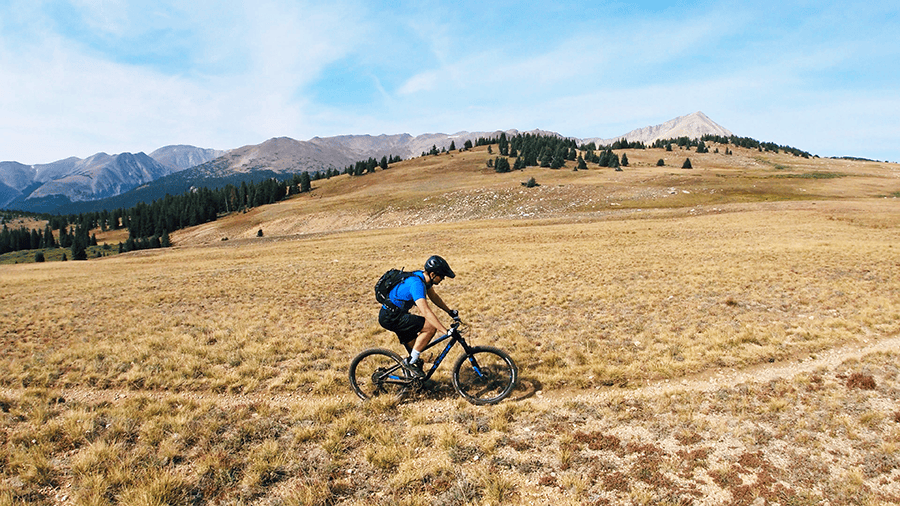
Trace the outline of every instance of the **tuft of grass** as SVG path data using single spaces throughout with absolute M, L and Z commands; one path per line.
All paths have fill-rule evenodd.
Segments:
M 123 490 L 120 496 L 120 502 L 137 506 L 175 505 L 191 503 L 191 496 L 189 486 L 185 479 L 164 469 L 152 472 L 133 486 Z
M 495 505 L 514 503 L 517 496 L 517 484 L 503 472 L 494 468 L 488 468 L 481 471 L 480 475 L 481 479 L 480 488 L 482 490 L 483 498 L 486 504 Z
M 241 486 L 250 489 L 268 486 L 282 479 L 286 474 L 286 458 L 277 441 L 267 440 L 250 449 L 247 463 L 244 469 Z

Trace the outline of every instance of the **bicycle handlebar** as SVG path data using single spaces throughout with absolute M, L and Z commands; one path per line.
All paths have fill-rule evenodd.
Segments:
M 463 332 L 459 330 L 460 325 L 461 327 L 462 322 L 459 320 L 455 320 L 450 326 L 448 331 L 440 337 L 443 338 L 448 337 L 455 330 L 459 336 Z

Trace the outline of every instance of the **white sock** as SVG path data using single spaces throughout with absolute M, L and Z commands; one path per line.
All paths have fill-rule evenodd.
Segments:
M 412 350 L 410 353 L 409 362 L 410 364 L 414 364 L 419 358 L 420 354 L 420 352 L 416 350 Z

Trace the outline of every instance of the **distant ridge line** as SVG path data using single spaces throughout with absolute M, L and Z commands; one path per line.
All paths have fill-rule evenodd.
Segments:
M 228 180 L 233 177 L 258 173 L 291 174 L 332 169 L 341 170 L 359 161 L 390 156 L 406 159 L 417 157 L 436 148 L 442 150 L 454 145 L 461 149 L 467 140 L 474 142 L 481 138 L 496 138 L 504 133 L 508 136 L 527 135 L 543 135 L 571 139 L 582 144 L 610 145 L 622 139 L 650 144 L 657 140 L 682 137 L 699 138 L 708 134 L 729 137 L 733 134 L 699 111 L 656 125 L 637 129 L 612 139 L 567 137 L 555 132 L 540 130 L 520 131 L 515 129 L 484 132 L 429 133 L 413 136 L 409 134 L 345 135 L 330 137 L 314 137 L 304 142 L 283 136 L 225 151 L 184 145 L 170 145 L 155 150 L 150 155 L 126 153 L 111 155 L 98 153 L 83 160 L 73 157 L 47 164 L 25 165 L 14 162 L 0 162 L 0 207 L 38 212 L 65 212 L 77 202 L 90 202 L 119 196 L 165 177 L 177 174 L 179 180 Z

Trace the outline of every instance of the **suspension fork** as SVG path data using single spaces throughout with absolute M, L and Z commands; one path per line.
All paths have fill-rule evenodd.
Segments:
M 482 370 L 477 361 L 477 360 L 472 351 L 472 347 L 468 345 L 464 338 L 460 336 L 457 341 L 461 344 L 467 359 L 472 366 L 474 371 L 479 377 L 483 378 L 485 375 Z

